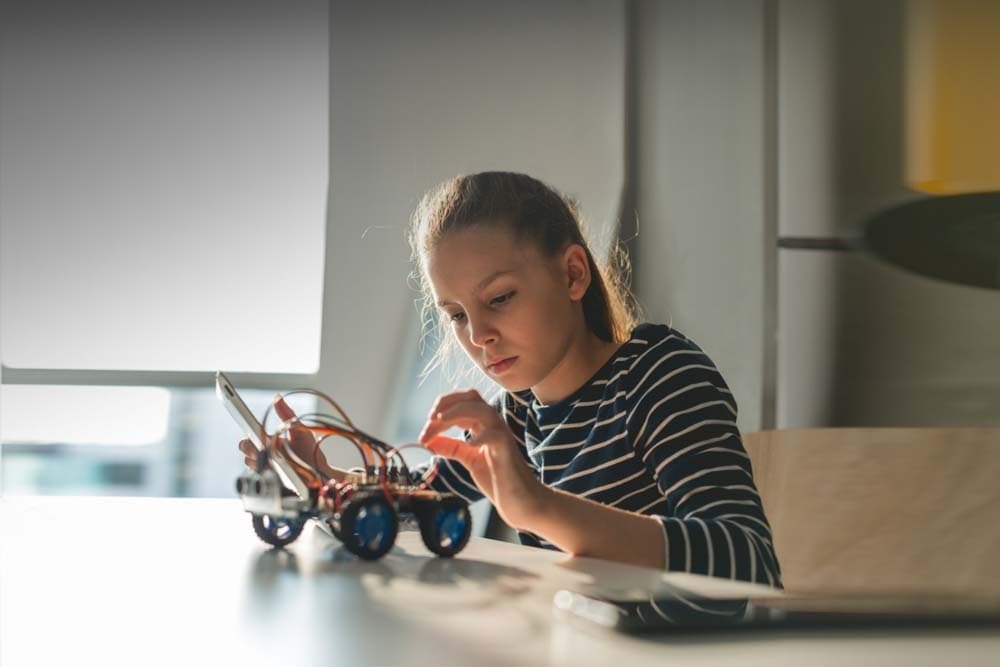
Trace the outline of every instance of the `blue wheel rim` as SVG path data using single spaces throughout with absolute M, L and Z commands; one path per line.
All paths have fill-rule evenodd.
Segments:
M 437 521 L 437 527 L 439 543 L 443 547 L 450 547 L 461 542 L 467 528 L 468 521 L 467 516 L 467 510 L 463 508 L 452 510 L 443 510 L 438 514 Z
M 382 503 L 372 503 L 362 507 L 358 513 L 355 522 L 355 533 L 361 546 L 372 553 L 379 550 L 392 531 L 392 515 Z
M 286 518 L 276 518 L 269 515 L 263 515 L 263 521 L 264 527 L 271 536 L 278 540 L 283 540 L 288 538 L 295 530 L 297 526 L 295 522 Z

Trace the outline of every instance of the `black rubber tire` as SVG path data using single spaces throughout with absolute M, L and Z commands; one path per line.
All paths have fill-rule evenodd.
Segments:
M 466 502 L 459 497 L 450 497 L 434 502 L 421 503 L 416 512 L 419 523 L 422 540 L 429 550 L 441 557 L 452 557 L 463 549 L 467 544 L 472 532 L 472 518 Z M 458 513 L 460 518 L 463 522 L 462 530 L 455 539 L 441 534 L 442 513 Z
M 281 518 L 275 519 L 269 515 L 263 514 L 253 514 L 252 519 L 252 524 L 255 532 L 260 539 L 271 546 L 281 548 L 295 541 L 300 535 L 304 529 L 305 521 L 301 519 L 289 519 Z
M 326 522 L 326 524 L 330 529 L 335 537 L 343 543 L 343 538 L 337 522 L 331 520 Z
M 385 555 L 393 546 L 398 533 L 399 523 L 396 511 L 381 493 L 358 493 L 351 497 L 342 510 L 340 516 L 340 528 L 338 537 L 350 552 L 365 560 L 376 560 Z M 380 516 L 387 513 L 385 527 L 387 531 L 375 544 L 365 543 L 357 531 L 359 519 L 362 511 Z

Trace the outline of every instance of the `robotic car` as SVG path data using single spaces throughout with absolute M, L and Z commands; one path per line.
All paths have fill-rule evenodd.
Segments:
M 471 517 L 467 503 L 457 495 L 439 493 L 428 487 L 436 468 L 424 479 L 416 480 L 400 453 L 403 448 L 422 446 L 414 444 L 392 447 L 356 428 L 333 400 L 320 392 L 304 389 L 277 395 L 265 414 L 259 430 L 263 447 L 258 454 L 256 470 L 242 473 L 236 481 L 236 488 L 246 511 L 251 514 L 254 531 L 266 544 L 282 548 L 298 538 L 309 518 L 320 522 L 341 541 L 347 550 L 366 560 L 379 559 L 391 549 L 396 539 L 401 521 L 419 526 L 422 540 L 429 550 L 442 557 L 452 557 L 466 546 L 471 533 Z M 364 464 L 341 480 L 329 478 L 321 471 L 317 460 L 321 444 L 333 436 L 345 439 L 356 447 Z M 296 415 L 284 400 L 291 394 L 314 394 L 334 409 L 335 415 L 319 413 Z M 292 438 L 314 438 L 312 465 L 303 460 L 290 445 Z M 273 411 L 281 420 L 281 426 L 273 433 L 267 433 L 267 420 Z

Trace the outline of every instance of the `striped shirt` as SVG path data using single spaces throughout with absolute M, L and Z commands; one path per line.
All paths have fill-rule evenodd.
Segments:
M 767 522 L 736 423 L 737 406 L 734 397 L 714 364 L 695 343 L 667 325 L 642 324 L 635 328 L 631 338 L 576 392 L 555 404 L 541 405 L 529 390 L 501 393 L 493 403 L 518 441 L 521 453 L 544 484 L 620 509 L 656 517 L 662 524 L 668 569 L 780 586 L 780 571 Z M 437 491 L 455 493 L 470 502 L 483 498 L 467 471 L 457 462 L 434 456 L 424 474 L 434 465 L 439 468 L 430 485 Z M 523 544 L 557 548 L 536 535 L 520 532 Z

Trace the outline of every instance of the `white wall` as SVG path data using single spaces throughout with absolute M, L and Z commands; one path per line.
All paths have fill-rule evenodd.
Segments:
M 639 219 L 635 280 L 636 291 L 650 320 L 668 322 L 699 344 L 719 367 L 740 404 L 738 424 L 743 431 L 758 430 L 762 416 L 765 303 L 764 273 L 768 250 L 765 246 L 765 105 L 764 10 L 762 2 L 663 2 L 651 0 L 638 3 L 637 199 Z
M 389 402 L 413 358 L 416 293 L 407 291 L 406 280 L 410 267 L 405 233 L 409 217 L 423 192 L 439 182 L 458 173 L 495 169 L 525 171 L 580 199 L 585 219 L 607 231 L 615 217 L 623 178 L 624 10 L 622 1 L 558 2 L 471 3 L 454 1 L 427 4 L 399 2 L 333 3 L 331 23 L 331 169 L 322 368 L 316 384 L 338 399 L 356 423 L 371 430 L 391 428 Z

